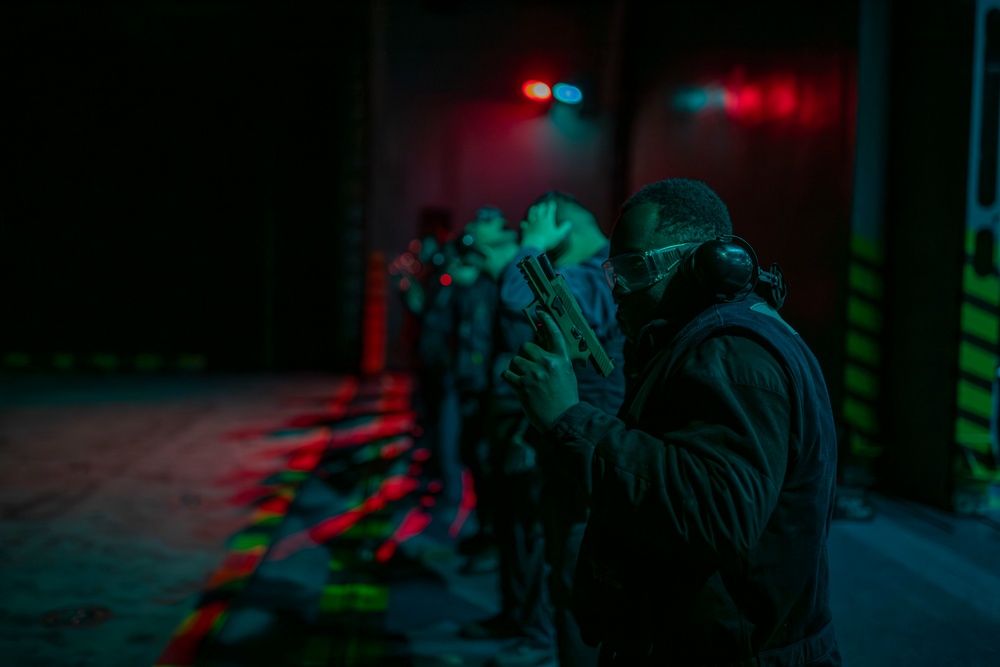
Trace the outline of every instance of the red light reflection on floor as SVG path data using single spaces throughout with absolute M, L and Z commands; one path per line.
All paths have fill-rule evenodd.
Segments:
M 449 527 L 448 535 L 454 538 L 458 536 L 464 524 L 471 512 L 476 506 L 477 500 L 472 476 L 468 469 L 463 469 L 462 474 L 462 492 L 459 504 L 458 510 L 454 519 Z
M 400 544 L 413 537 L 423 531 L 431 521 L 431 515 L 424 511 L 422 507 L 415 507 L 408 511 L 393 533 L 375 552 L 375 560 L 383 564 L 390 559 Z
M 195 664 L 199 647 L 202 641 L 217 623 L 229 604 L 229 601 L 219 601 L 207 605 L 196 610 L 183 622 L 166 648 L 155 664 L 162 666 L 180 667 Z
M 305 440 L 283 441 L 281 446 L 269 448 L 259 452 L 258 456 L 265 458 L 292 457 L 300 453 L 323 452 L 331 445 L 331 432 L 328 428 L 313 430 Z
M 325 520 L 307 529 L 289 535 L 273 544 L 267 555 L 267 561 L 284 560 L 301 550 L 315 547 L 328 541 L 343 533 L 369 514 L 384 508 L 387 503 L 401 499 L 419 486 L 419 481 L 407 475 L 397 475 L 383 480 L 378 490 L 358 506 Z

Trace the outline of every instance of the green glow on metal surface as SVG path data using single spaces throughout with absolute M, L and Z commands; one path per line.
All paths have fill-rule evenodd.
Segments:
M 75 360 L 73 354 L 67 353 L 57 353 L 52 355 L 52 366 L 58 370 L 69 370 L 73 368 Z
M 966 263 L 964 267 L 964 276 L 963 289 L 966 294 L 993 306 L 1000 307 L 1000 278 L 991 275 L 985 276 L 981 276 L 976 273 L 971 263 Z
M 324 586 L 319 608 L 324 612 L 354 611 L 375 612 L 386 610 L 388 603 L 388 587 L 364 584 L 341 584 Z
M 997 361 L 997 357 L 995 353 L 967 342 L 962 341 L 959 348 L 959 367 L 961 371 L 991 383 L 994 377 Z
M 872 263 L 877 264 L 882 264 L 882 255 L 881 244 L 877 242 L 858 235 L 853 235 L 851 239 L 851 250 L 854 256 Z
M 845 371 L 845 384 L 848 390 L 864 398 L 871 399 L 875 399 L 878 394 L 879 384 L 877 376 L 871 372 L 854 364 L 847 364 Z
M 992 413 L 992 394 L 988 389 L 984 389 L 965 380 L 960 380 L 958 384 L 958 395 L 957 402 L 960 409 L 982 418 L 989 419 Z
M 227 545 L 228 548 L 234 551 L 243 551 L 250 550 L 256 547 L 271 545 L 271 537 L 263 533 L 244 533 L 233 536 Z
M 262 527 L 273 526 L 279 524 L 283 519 L 285 515 L 283 514 L 272 514 L 270 515 L 262 516 L 252 524 L 255 527 L 259 526 Z
M 988 455 L 992 454 L 992 439 L 988 428 L 960 417 L 956 422 L 956 430 L 955 437 L 958 444 L 971 450 L 980 453 Z
M 379 518 L 369 515 L 365 520 L 354 525 L 344 532 L 344 535 L 350 537 L 384 537 L 392 533 L 393 526 L 392 522 L 387 519 Z
M 856 455 L 863 458 L 873 458 L 879 455 L 883 451 L 882 447 L 876 444 L 868 438 L 858 433 L 852 433 L 850 437 L 850 450 Z
M 880 275 L 875 271 L 863 265 L 856 263 L 851 263 L 849 270 L 849 284 L 851 288 L 873 299 L 881 299 L 883 292 L 883 283 Z
M 24 353 L 8 353 L 4 355 L 3 363 L 5 367 L 18 368 L 24 368 L 30 366 L 31 360 L 29 355 Z
M 204 369 L 206 365 L 206 359 L 204 355 L 198 354 L 187 354 L 179 356 L 177 363 L 178 367 L 183 370 L 195 371 Z
M 848 319 L 849 323 L 875 333 L 881 331 L 882 321 L 882 317 L 877 307 L 855 298 L 848 299 Z
M 116 354 L 106 353 L 96 353 L 91 358 L 91 364 L 95 367 L 102 370 L 111 371 L 117 370 L 120 365 L 120 359 Z
M 145 353 L 136 356 L 135 361 L 135 366 L 138 371 L 154 371 L 164 367 L 164 360 L 162 355 Z
M 866 432 L 871 433 L 875 432 L 877 425 L 877 418 L 874 409 L 865 403 L 849 397 L 844 399 L 844 406 L 843 410 L 845 420 L 850 424 Z
M 1000 322 L 996 313 L 992 313 L 969 303 L 963 303 L 961 309 L 961 330 L 965 333 L 975 336 L 991 344 L 996 344 L 1000 335 Z
M 848 357 L 855 360 L 866 363 L 872 366 L 876 366 L 880 360 L 880 351 L 876 339 L 857 331 L 849 331 L 846 336 L 847 340 L 846 345 Z

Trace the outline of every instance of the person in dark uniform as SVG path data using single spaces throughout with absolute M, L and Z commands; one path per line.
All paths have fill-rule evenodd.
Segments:
M 477 210 L 475 219 L 466 224 L 458 243 L 467 248 L 461 255 L 460 271 L 453 271 L 456 284 L 462 285 L 455 314 L 456 375 L 461 413 L 459 455 L 464 468 L 469 471 L 475 496 L 476 533 L 458 543 L 458 552 L 467 557 L 462 572 L 471 574 L 495 570 L 498 566 L 493 529 L 495 506 L 495 476 L 489 461 L 488 413 L 491 388 L 495 381 L 493 367 L 498 287 L 496 271 L 490 267 L 514 255 L 518 247 L 517 232 L 509 227 L 502 211 L 494 206 L 483 206 Z
M 522 312 L 535 298 L 516 265 L 525 257 L 546 253 L 558 274 L 562 275 L 608 356 L 621 360 L 624 337 L 613 316 L 614 304 L 604 281 L 603 262 L 609 257 L 609 243 L 592 213 L 570 194 L 554 191 L 542 195 L 531 204 L 521 224 L 521 246 L 499 274 L 497 385 L 494 398 L 496 467 L 503 471 L 503 497 L 496 502 L 496 525 L 500 562 L 501 599 L 510 623 L 498 618 L 487 622 L 484 633 L 466 627 L 465 635 L 521 635 L 520 641 L 500 652 L 487 664 L 502 667 L 561 664 L 583 667 L 597 662 L 597 651 L 583 643 L 569 606 L 576 560 L 586 518 L 588 502 L 584 470 L 569 470 L 549 454 L 540 432 L 530 427 L 514 392 L 498 376 L 521 344 L 536 337 L 535 327 Z M 624 376 L 620 365 L 606 378 L 589 365 L 579 361 L 572 368 L 582 396 L 599 408 L 615 414 L 624 395 Z
M 459 552 L 471 556 L 483 556 L 492 542 L 491 495 L 485 462 L 487 454 L 485 427 L 486 400 L 493 380 L 493 344 L 498 287 L 495 275 L 485 269 L 485 255 L 499 253 L 511 256 L 517 249 L 517 232 L 509 228 L 501 210 L 493 206 L 482 206 L 476 212 L 476 218 L 465 225 L 461 233 L 446 243 L 438 253 L 428 258 L 427 263 L 436 265 L 435 272 L 429 277 L 417 351 L 427 375 L 445 389 L 439 392 L 421 391 L 421 395 L 444 396 L 434 404 L 441 418 L 425 427 L 425 433 L 435 437 L 427 443 L 435 446 L 428 470 L 429 475 L 440 477 L 444 484 L 444 496 L 447 503 L 456 506 L 462 501 L 461 492 L 469 482 L 463 472 L 470 473 L 473 490 L 477 499 L 475 508 L 477 533 L 458 542 Z M 426 380 L 421 389 L 433 389 L 438 385 Z
M 590 466 L 592 501 L 575 578 L 573 607 L 587 643 L 600 646 L 603 665 L 832 666 L 841 664 L 830 611 L 827 539 L 834 504 L 837 450 L 836 433 L 824 376 L 808 346 L 777 312 L 784 298 L 777 272 L 761 272 L 748 245 L 733 238 L 729 212 L 719 197 L 701 181 L 673 178 L 646 185 L 625 202 L 612 233 L 607 274 L 627 340 L 627 395 L 616 417 L 581 400 L 564 341 L 550 319 L 542 319 L 548 332 L 546 345 L 525 343 L 502 376 L 516 391 L 527 416 L 567 467 Z

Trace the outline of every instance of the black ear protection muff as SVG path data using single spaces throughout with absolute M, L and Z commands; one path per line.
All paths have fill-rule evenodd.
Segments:
M 780 268 L 775 262 L 767 272 L 760 268 L 756 253 L 747 241 L 737 236 L 727 235 L 701 243 L 687 251 L 680 268 L 680 274 L 685 283 L 693 285 L 707 297 L 717 302 L 729 302 L 742 300 L 751 292 L 756 292 L 765 299 L 776 309 L 781 309 L 787 295 L 787 289 Z

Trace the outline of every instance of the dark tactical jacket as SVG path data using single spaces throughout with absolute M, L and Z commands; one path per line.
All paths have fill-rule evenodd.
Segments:
M 678 330 L 664 325 L 647 327 L 632 353 L 626 398 L 616 419 L 582 401 L 565 413 L 548 434 L 565 457 L 588 459 L 593 487 L 591 513 L 579 558 L 574 594 L 574 610 L 588 644 L 601 642 L 623 656 L 648 656 L 648 664 L 697 665 L 840 665 L 828 601 L 827 539 L 834 500 L 837 449 L 830 403 L 822 372 L 808 347 L 765 301 L 753 294 L 741 302 L 713 305 Z

